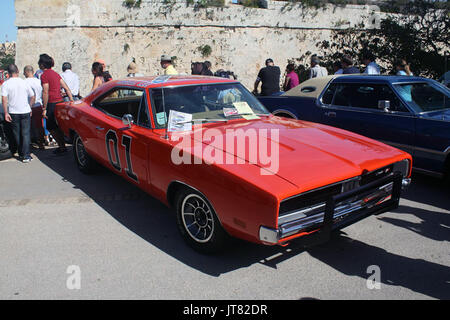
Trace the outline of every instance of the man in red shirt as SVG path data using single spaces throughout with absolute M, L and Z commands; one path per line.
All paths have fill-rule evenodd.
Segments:
M 38 62 L 40 69 L 44 71 L 41 76 L 41 81 L 43 89 L 42 99 L 43 97 L 43 116 L 47 119 L 46 124 L 47 128 L 55 139 L 59 147 L 54 152 L 55 154 L 59 154 L 67 152 L 65 145 L 64 136 L 60 129 L 59 129 L 55 119 L 55 108 L 57 103 L 64 102 L 61 93 L 61 88 L 63 88 L 72 103 L 74 101 L 70 90 L 67 85 L 58 73 L 51 69 L 54 65 L 54 60 L 46 54 L 41 54 Z

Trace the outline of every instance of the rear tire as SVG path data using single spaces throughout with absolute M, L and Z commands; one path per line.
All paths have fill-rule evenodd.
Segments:
M 213 208 L 207 199 L 197 191 L 189 188 L 184 188 L 178 192 L 175 202 L 177 224 L 179 232 L 188 245 L 198 252 L 206 254 L 210 254 L 219 252 L 224 249 L 228 239 L 228 235 L 221 225 Z
M 75 133 L 73 140 L 73 152 L 75 161 L 80 171 L 86 174 L 91 174 L 95 172 L 98 168 L 97 163 L 89 155 L 84 147 L 81 137 Z

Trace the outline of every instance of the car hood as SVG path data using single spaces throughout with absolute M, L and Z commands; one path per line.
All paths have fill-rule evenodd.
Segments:
M 235 121 L 224 124 L 205 125 L 201 129 L 203 136 L 199 134 L 199 129 L 195 129 L 197 133 L 192 134 L 194 141 L 203 143 L 203 159 L 213 150 L 221 150 L 224 154 L 233 155 L 238 159 L 260 166 L 262 175 L 275 175 L 289 182 L 304 191 L 360 175 L 366 171 L 371 171 L 394 162 L 409 157 L 404 152 L 368 138 L 343 130 L 319 124 L 270 116 L 265 119 L 249 121 Z M 241 150 L 243 137 L 267 132 L 268 142 L 260 138 L 257 143 L 248 143 Z M 270 158 L 258 156 L 263 154 L 270 155 Z M 231 148 L 227 141 L 233 141 L 233 147 Z M 255 151 L 258 155 L 255 160 Z M 265 144 L 268 152 L 264 149 Z
M 421 117 L 427 119 L 445 121 L 450 122 L 450 109 L 446 109 L 444 110 L 426 113 L 421 114 Z

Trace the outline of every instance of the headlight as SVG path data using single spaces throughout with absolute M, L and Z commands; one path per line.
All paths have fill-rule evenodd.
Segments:
M 404 178 L 408 177 L 410 170 L 410 161 L 407 159 L 394 163 L 393 170 L 395 172 L 400 172 Z

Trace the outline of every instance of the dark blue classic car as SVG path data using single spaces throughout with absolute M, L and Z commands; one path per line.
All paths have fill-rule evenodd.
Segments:
M 413 156 L 413 165 L 416 170 L 439 176 L 450 175 L 450 90 L 436 81 L 419 77 L 401 76 L 343 75 L 310 79 L 280 96 L 258 97 L 261 102 L 275 115 L 293 118 L 330 125 L 354 132 L 380 141 L 408 152 Z

